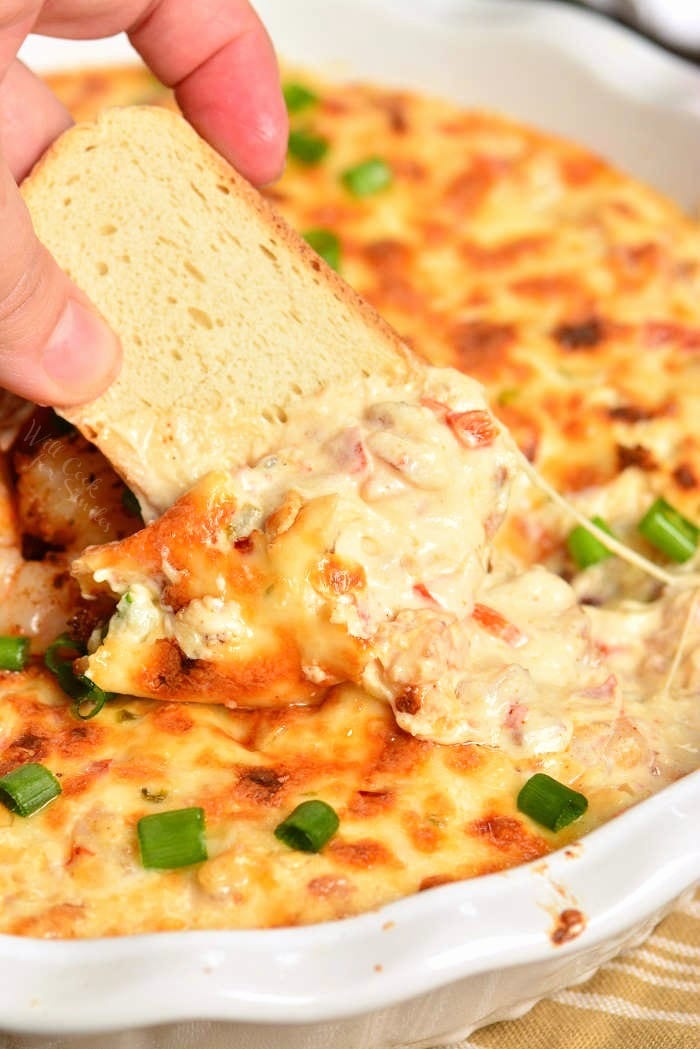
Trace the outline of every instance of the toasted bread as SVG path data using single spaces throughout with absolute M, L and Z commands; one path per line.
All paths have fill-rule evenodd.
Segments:
M 239 464 L 263 453 L 290 400 L 366 372 L 400 379 L 412 369 L 410 354 L 394 331 L 335 274 L 277 214 L 179 115 L 157 108 L 135 107 L 105 111 L 96 122 L 74 126 L 56 141 L 21 187 L 39 236 L 63 268 L 89 296 L 121 338 L 125 358 L 120 376 L 104 395 L 88 404 L 61 412 L 106 454 L 139 498 L 146 518 L 160 513 L 209 470 Z

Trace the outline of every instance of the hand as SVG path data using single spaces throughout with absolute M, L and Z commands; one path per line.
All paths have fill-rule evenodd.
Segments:
M 98 38 L 123 30 L 155 74 L 175 91 L 178 103 L 196 129 L 245 176 L 259 185 L 278 177 L 284 163 L 287 121 L 272 44 L 248 0 L 154 0 L 0 0 L 0 385 L 39 403 L 59 406 L 80 403 L 98 396 L 118 373 L 121 353 L 118 341 L 97 312 L 37 240 L 16 184 L 50 143 L 71 122 L 67 111 L 40 81 L 15 58 L 23 39 L 32 31 L 59 37 Z

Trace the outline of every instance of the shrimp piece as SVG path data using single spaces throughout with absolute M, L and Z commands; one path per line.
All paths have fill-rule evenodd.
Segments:
M 49 555 L 44 561 L 24 561 L 17 555 L 14 571 L 9 573 L 0 607 L 0 635 L 22 635 L 30 638 L 32 654 L 42 653 L 56 637 L 67 630 L 81 602 L 80 593 L 77 585 L 70 575 L 68 560 L 60 555 Z
M 125 487 L 104 456 L 76 431 L 58 436 L 42 436 L 39 430 L 33 443 L 25 440 L 21 450 L 14 452 L 14 465 L 17 475 L 17 509 L 20 529 L 23 535 L 31 537 L 50 547 L 72 553 L 81 552 L 85 547 L 121 539 L 135 531 L 141 520 L 122 503 Z
M 30 637 L 32 654 L 40 654 L 66 629 L 84 636 L 105 613 L 104 602 L 84 600 L 69 568 L 74 553 L 92 543 L 102 543 L 131 533 L 141 522 L 121 505 L 124 486 L 101 454 L 76 433 L 55 435 L 52 422 L 39 412 L 30 420 L 16 444 L 12 456 L 18 480 L 14 490 L 7 457 L 0 455 L 0 634 Z M 50 550 L 39 560 L 27 560 L 23 554 L 37 542 Z

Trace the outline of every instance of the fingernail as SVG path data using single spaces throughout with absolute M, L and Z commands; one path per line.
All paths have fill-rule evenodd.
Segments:
M 66 399 L 64 403 L 74 403 L 93 398 L 103 391 L 119 370 L 120 352 L 118 339 L 98 314 L 89 307 L 74 299 L 69 299 L 44 349 L 42 364 L 47 376 L 60 388 Z

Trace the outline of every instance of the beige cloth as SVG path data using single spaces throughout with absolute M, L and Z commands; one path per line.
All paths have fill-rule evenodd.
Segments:
M 601 968 L 590 981 L 540 1003 L 522 1019 L 494 1024 L 473 1033 L 469 1039 L 461 1041 L 454 1049 L 700 1049 L 700 890 L 691 902 L 681 906 L 662 921 L 648 940 L 639 947 L 621 955 Z

